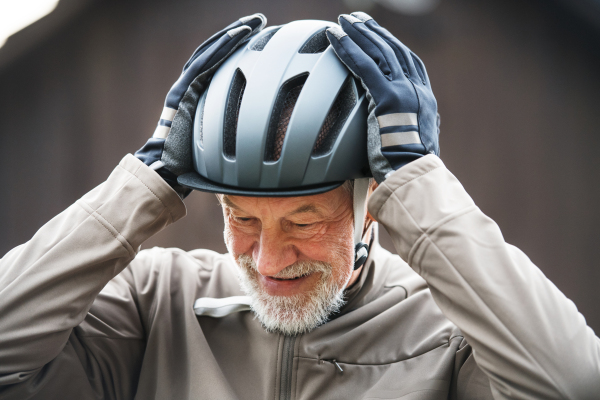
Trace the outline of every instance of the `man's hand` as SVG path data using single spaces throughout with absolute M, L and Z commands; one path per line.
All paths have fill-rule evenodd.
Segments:
M 361 82 L 366 91 L 369 102 L 368 131 L 368 151 L 371 170 L 377 182 L 381 183 L 389 174 L 410 162 L 429 153 L 439 155 L 439 116 L 437 112 L 437 104 L 424 65 L 419 58 L 388 31 L 380 26 L 368 14 L 356 12 L 349 15 L 344 14 L 339 17 L 340 27 L 328 28 L 327 35 L 337 56 Z
M 183 197 L 190 191 L 177 184 L 177 176 L 193 170 L 192 153 L 192 144 L 193 122 L 196 109 L 200 96 L 207 89 L 210 78 L 223 61 L 241 45 L 246 39 L 260 31 L 266 24 L 266 18 L 261 14 L 255 14 L 240 19 L 218 32 L 198 47 L 184 67 L 181 75 L 167 94 L 164 108 L 157 127 L 153 135 L 143 147 L 134 155 L 155 170 Z

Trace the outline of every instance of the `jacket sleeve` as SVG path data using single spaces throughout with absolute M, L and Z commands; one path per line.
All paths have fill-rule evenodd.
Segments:
M 474 360 L 488 377 L 494 397 L 498 399 L 518 398 L 545 399 L 593 399 L 600 393 L 600 342 L 573 303 L 548 280 L 523 252 L 505 242 L 498 226 L 479 210 L 459 182 L 436 156 L 429 155 L 404 166 L 383 182 L 369 201 L 369 212 L 388 230 L 401 257 L 425 279 L 436 302 L 448 319 L 458 326 L 473 349 Z
M 101 359 L 107 354 L 114 351 L 115 346 L 94 345 L 94 327 L 104 332 L 112 329 L 88 312 L 100 291 L 134 259 L 142 242 L 168 225 L 185 215 L 185 207 L 177 194 L 153 171 L 136 158 L 128 154 L 120 163 L 107 180 L 43 226 L 28 242 L 10 251 L 0 261 L 0 398 L 23 398 L 16 395 L 24 384 L 28 395 L 38 391 L 41 382 L 54 382 L 49 384 L 72 394 L 76 387 L 89 386 L 96 396 L 105 397 L 98 391 L 120 377 L 108 365 L 103 365 Z M 136 309 L 125 284 L 117 285 L 105 297 L 139 320 Z M 113 356 L 125 359 L 139 353 L 124 341 L 121 353 Z M 84 318 L 91 333 L 84 340 L 76 333 Z M 102 382 L 83 382 L 91 379 L 90 375 L 101 378 Z M 125 316 L 114 316 L 126 323 L 129 317 Z M 91 346 L 97 350 L 97 355 L 90 351 Z

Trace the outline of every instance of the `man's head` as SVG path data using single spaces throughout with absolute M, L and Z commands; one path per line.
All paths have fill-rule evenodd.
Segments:
M 240 268 L 239 273 L 240 283 L 244 292 L 252 298 L 254 311 L 267 330 L 293 334 L 308 331 L 325 322 L 331 313 L 337 311 L 342 304 L 344 289 L 358 278 L 359 271 L 353 271 L 354 253 L 352 196 L 347 184 L 334 190 L 313 196 L 278 198 L 229 196 L 223 195 L 219 196 L 223 208 L 225 223 L 225 243 Z
M 229 249 L 242 269 L 240 275 L 243 289 L 253 297 L 255 311 L 267 329 L 290 333 L 306 331 L 322 323 L 341 305 L 344 288 L 358 276 L 353 267 L 359 267 L 366 260 L 367 251 L 360 238 L 367 180 L 370 176 L 367 152 L 367 100 L 363 89 L 333 51 L 326 36 L 326 29 L 337 24 L 330 21 L 293 21 L 283 26 L 267 28 L 238 49 L 218 68 L 198 102 L 195 114 L 192 151 L 195 171 L 178 176 L 178 182 L 188 188 L 220 194 L 226 225 L 225 238 Z M 345 181 L 361 182 L 353 192 L 348 184 L 340 186 Z M 360 211 L 353 222 L 353 195 Z

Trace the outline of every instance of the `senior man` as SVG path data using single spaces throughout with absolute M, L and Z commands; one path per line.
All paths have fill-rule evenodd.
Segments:
M 156 133 L 135 156 L 127 155 L 106 181 L 42 227 L 30 241 L 12 250 L 0 262 L 0 398 L 5 399 L 273 399 L 494 399 L 600 399 L 599 341 L 575 307 L 519 250 L 505 243 L 497 225 L 479 210 L 439 158 L 437 109 L 426 70 L 418 57 L 363 12 L 340 16 L 340 25 L 305 20 L 261 31 L 266 22 L 261 14 L 243 18 L 210 38 L 194 54 L 168 95 Z M 228 256 L 205 250 L 150 249 L 137 254 L 141 242 L 186 214 L 181 200 L 192 189 L 217 192 L 223 208 Z M 376 220 L 392 235 L 399 257 L 378 246 Z

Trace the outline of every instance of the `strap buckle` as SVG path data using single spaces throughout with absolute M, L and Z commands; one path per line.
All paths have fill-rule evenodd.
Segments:
M 366 261 L 368 257 L 369 247 L 366 243 L 362 242 L 360 242 L 355 245 L 355 257 L 354 268 L 352 269 L 356 270 L 363 266 Z

